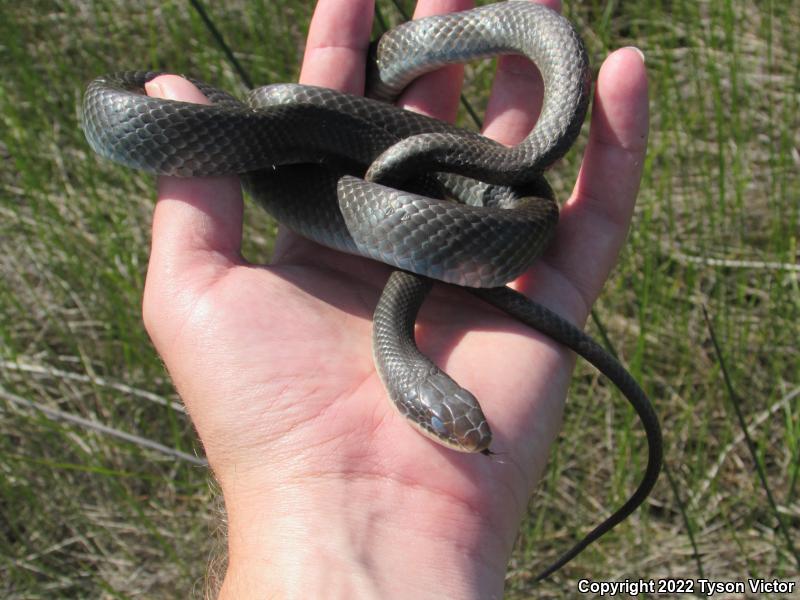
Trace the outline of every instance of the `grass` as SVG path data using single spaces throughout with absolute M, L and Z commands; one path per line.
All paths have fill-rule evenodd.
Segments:
M 646 507 L 534 592 L 530 577 L 632 491 L 644 465 L 643 441 L 633 414 L 601 378 L 579 362 L 569 397 L 565 427 L 508 567 L 508 597 L 568 596 L 579 578 L 704 577 L 717 580 L 796 577 L 800 569 L 781 533 L 755 468 L 760 463 L 790 537 L 800 538 L 800 250 L 800 1 L 611 0 L 568 4 L 567 11 L 586 39 L 595 66 L 610 49 L 634 43 L 645 51 L 651 82 L 652 130 L 644 180 L 628 245 L 598 304 L 591 333 L 605 329 L 616 350 L 657 404 L 665 432 L 667 466 L 674 486 L 663 476 Z M 95 75 L 121 68 L 170 68 L 242 93 L 237 76 L 188 2 L 0 2 L 0 375 L 0 596 L 11 598 L 93 597 L 110 598 L 202 596 L 209 557 L 217 553 L 218 495 L 205 469 L 173 453 L 201 456 L 201 448 L 141 324 L 140 307 L 153 197 L 152 179 L 98 160 L 86 146 L 76 120 L 83 87 Z M 312 3 L 295 0 L 237 0 L 208 8 L 214 20 L 255 82 L 295 80 Z M 247 213 L 246 254 L 255 261 L 268 259 L 275 224 L 252 207 Z M 571 186 L 580 155 L 574 150 L 550 180 L 563 199 Z M 706 305 L 739 403 L 733 405 L 701 310 Z M 470 99 L 482 106 L 491 65 L 471 67 Z M 740 409 L 753 442 L 751 455 L 735 411 Z M 389 2 L 381 1 L 384 16 L 397 18 Z M 52 418 L 82 418 L 81 424 Z

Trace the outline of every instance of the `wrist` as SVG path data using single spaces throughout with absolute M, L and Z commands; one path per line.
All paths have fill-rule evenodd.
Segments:
M 326 479 L 323 475 L 313 480 L 272 487 L 265 494 L 225 491 L 229 523 L 229 564 L 220 598 L 304 597 L 346 598 L 423 598 L 432 597 L 485 598 L 502 596 L 505 568 L 514 535 L 497 534 L 497 530 L 480 509 L 442 494 L 390 480 L 366 477 Z

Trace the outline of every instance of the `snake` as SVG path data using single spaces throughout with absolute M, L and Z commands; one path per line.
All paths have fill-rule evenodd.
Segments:
M 394 406 L 420 433 L 456 451 L 490 454 L 491 430 L 477 399 L 418 350 L 414 335 L 416 316 L 434 281 L 459 286 L 580 355 L 612 381 L 635 409 L 648 437 L 648 461 L 642 480 L 627 502 L 537 576 L 537 582 L 552 574 L 632 513 L 646 499 L 658 478 L 664 453 L 659 419 L 645 392 L 619 362 L 577 326 L 506 285 L 526 271 L 548 246 L 558 219 L 558 206 L 543 173 L 568 151 L 579 134 L 588 108 L 592 77 L 586 48 L 571 22 L 553 10 L 527 0 L 510 0 L 469 10 L 408 21 L 390 30 L 371 46 L 366 97 L 300 84 L 274 84 L 251 90 L 244 101 L 201 81 L 189 78 L 212 103 L 204 105 L 147 97 L 143 86 L 161 72 L 123 71 L 99 77 L 90 83 L 83 97 L 82 126 L 90 147 L 101 156 L 149 173 L 186 177 L 238 174 L 250 195 L 286 227 L 326 247 L 384 262 L 394 268 L 383 290 L 373 316 L 373 353 L 375 366 Z M 510 148 L 478 134 L 391 104 L 413 80 L 444 65 L 506 54 L 524 55 L 536 65 L 544 83 L 543 103 L 537 122 L 522 142 Z

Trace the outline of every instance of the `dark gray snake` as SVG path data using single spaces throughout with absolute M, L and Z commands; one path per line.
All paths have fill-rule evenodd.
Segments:
M 414 342 L 414 319 L 434 279 L 463 286 L 479 297 L 578 353 L 613 381 L 635 408 L 648 435 L 649 455 L 645 476 L 630 500 L 536 578 L 548 576 L 629 515 L 649 494 L 661 469 L 662 443 L 658 419 L 647 397 L 626 370 L 585 333 L 552 312 L 504 285 L 524 272 L 549 242 L 559 213 L 543 171 L 568 151 L 580 129 L 587 109 L 590 86 L 588 60 L 582 41 L 565 18 L 528 0 L 513 0 L 477 9 L 405 23 L 384 35 L 377 45 L 369 85 L 371 96 L 392 100 L 417 76 L 449 63 L 510 53 L 527 55 L 539 68 L 546 86 L 543 107 L 535 127 L 524 141 L 511 149 L 478 135 L 382 102 L 314 87 L 286 84 L 253 89 L 246 104 L 220 90 L 193 80 L 212 103 L 208 106 L 148 98 L 142 86 L 159 72 L 124 72 L 98 78 L 89 85 L 83 101 L 83 125 L 88 142 L 97 153 L 131 167 L 159 174 L 184 176 L 240 174 L 247 190 L 285 226 L 327 247 L 380 260 L 399 269 L 390 276 L 375 312 L 373 342 L 376 367 L 396 408 L 423 434 L 458 451 L 489 453 L 491 433 L 477 400 L 420 353 Z

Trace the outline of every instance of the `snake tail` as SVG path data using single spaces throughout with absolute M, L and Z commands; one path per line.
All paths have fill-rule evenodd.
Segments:
M 654 487 L 661 469 L 663 457 L 663 440 L 660 424 L 651 402 L 636 381 L 619 362 L 589 336 L 559 315 L 508 287 L 469 289 L 473 294 L 572 350 L 604 374 L 622 393 L 636 412 L 644 428 L 648 444 L 648 458 L 646 470 L 637 489 L 623 505 L 559 558 L 553 564 L 536 576 L 535 581 L 544 579 L 565 565 L 589 545 L 619 524 L 641 505 Z

